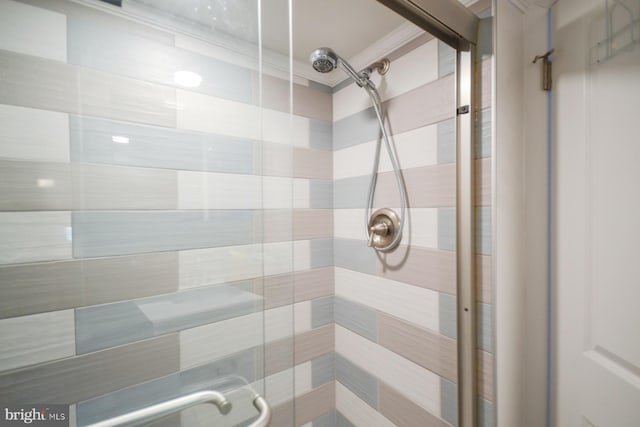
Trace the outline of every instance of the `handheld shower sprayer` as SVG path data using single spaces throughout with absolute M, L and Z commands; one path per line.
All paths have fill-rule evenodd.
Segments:
M 339 67 L 360 87 L 364 88 L 372 101 L 386 149 L 393 168 L 400 199 L 400 216 L 388 208 L 380 209 L 372 213 L 380 156 L 380 140 L 377 144 L 369 190 L 367 207 L 365 211 L 365 226 L 368 245 L 378 251 L 386 252 L 392 250 L 400 243 L 406 215 L 406 191 L 397 158 L 390 142 L 384 123 L 384 112 L 380 96 L 375 85 L 370 79 L 371 74 L 375 71 L 382 75 L 386 74 L 391 63 L 385 58 L 370 65 L 363 70 L 358 72 L 347 62 L 338 55 L 331 48 L 321 47 L 313 51 L 310 56 L 310 61 L 314 69 L 321 73 L 328 73 Z

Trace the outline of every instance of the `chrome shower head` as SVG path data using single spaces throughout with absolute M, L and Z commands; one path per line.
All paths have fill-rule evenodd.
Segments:
M 312 65 L 315 70 L 321 73 L 327 73 L 333 71 L 337 67 L 339 58 L 337 54 L 331 49 L 326 47 L 322 47 L 314 50 L 310 56 L 310 60 Z

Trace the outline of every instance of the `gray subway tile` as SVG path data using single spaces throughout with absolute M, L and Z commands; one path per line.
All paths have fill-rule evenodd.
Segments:
M 367 197 L 371 176 L 365 176 L 353 177 L 335 180 L 333 186 L 333 207 L 337 209 L 342 208 L 365 208 L 367 205 Z
M 478 347 L 488 352 L 493 353 L 493 341 L 492 337 L 493 333 L 492 329 L 492 305 L 482 303 L 478 303 L 477 306 L 478 338 Z
M 439 40 L 438 41 L 438 74 L 439 78 L 443 77 L 454 72 L 455 72 L 456 62 L 456 50 Z
M 130 212 L 76 212 L 72 213 L 73 233 L 73 247 L 74 257 L 89 257 L 132 254 L 136 253 L 213 247 L 248 244 L 254 242 L 259 226 L 258 221 L 254 221 L 254 212 L 247 210 L 228 210 L 222 211 Z
M 312 383 L 312 388 L 316 388 L 331 381 L 335 380 L 335 353 L 332 352 L 319 357 L 311 361 Z
M 437 147 L 438 163 L 452 163 L 456 162 L 456 144 L 455 121 L 454 119 L 448 119 L 437 123 Z
M 0 66 L 3 70 L 0 80 L 0 90 L 3 94 L 3 102 L 7 104 L 72 113 L 80 113 L 88 115 L 172 127 L 176 126 L 175 89 L 164 86 L 117 76 L 54 61 L 2 51 L 0 55 Z
M 338 150 L 356 145 L 376 139 L 379 135 L 379 129 L 375 112 L 372 106 L 364 110 L 336 121 L 333 124 L 333 149 Z
M 124 346 L 13 371 L 0 375 L 0 393 L 5 403 L 44 402 L 59 404 L 69 404 L 99 396 L 117 390 L 177 372 L 179 367 L 179 343 L 177 333 Z
M 71 259 L 71 249 L 70 212 L 0 212 L 0 264 L 13 264 L 31 262 Z
M 438 208 L 438 248 L 443 250 L 456 251 L 456 208 Z
M 67 357 L 75 355 L 73 317 L 74 319 L 73 309 L 53 312 L 0 320 L 0 347 L 2 351 L 0 355 L 0 372 Z
M 174 72 L 187 70 L 202 76 L 201 84 L 196 88 L 190 89 L 203 93 L 250 104 L 252 97 L 252 78 L 250 70 L 225 62 L 166 45 L 125 31 L 115 31 L 111 27 L 98 24 L 90 20 L 71 18 L 67 22 L 68 34 L 68 63 L 96 69 L 110 73 L 168 85 L 175 85 Z
M 226 136 L 191 132 L 87 117 L 69 116 L 71 150 L 71 159 L 74 161 L 183 170 L 251 174 L 254 170 L 254 141 Z M 113 142 L 113 136 L 125 138 L 126 143 Z
M 478 409 L 479 427 L 496 427 L 495 418 L 495 408 L 493 402 L 481 398 L 479 401 Z
M 364 273 L 375 274 L 376 270 L 376 252 L 367 246 L 366 240 L 340 239 L 335 239 L 334 244 L 335 266 L 345 268 Z
M 485 158 L 491 156 L 492 123 L 492 111 L 490 108 L 483 110 L 477 112 L 476 139 L 475 154 L 476 158 Z
M 335 297 L 335 307 L 334 309 L 335 323 L 357 333 L 370 340 L 376 343 L 377 337 L 377 320 L 375 310 L 363 305 L 337 297 Z
M 79 260 L 9 266 L 0 268 L 0 312 L 0 318 L 5 318 L 105 303 L 173 292 L 178 289 L 178 256 L 174 251 L 162 253 L 120 257 Z
M 311 243 L 311 268 L 316 268 L 333 266 L 334 262 L 334 246 L 333 239 L 315 239 L 310 241 Z
M 320 327 L 334 322 L 334 304 L 333 295 L 328 297 L 315 299 L 311 301 L 311 324 L 312 328 Z
M 336 355 L 335 367 L 336 371 L 336 378 L 339 382 L 350 390 L 373 408 L 378 408 L 378 380 L 373 376 L 337 353 Z
M 476 254 L 485 255 L 492 255 L 492 212 L 491 207 L 477 207 L 476 210 Z
M 443 378 L 440 378 L 440 410 L 442 418 L 455 427 L 458 425 L 458 408 L 457 385 L 454 383 Z
M 326 208 L 333 208 L 333 180 L 317 180 L 313 179 L 309 181 L 310 185 L 310 207 L 315 209 Z
M 76 309 L 75 323 L 76 327 L 76 348 L 78 355 L 152 337 L 248 314 L 256 310 L 262 298 L 251 292 L 244 291 L 236 287 L 223 285 L 189 290 L 176 293 L 122 302 Z
M 326 93 L 331 94 L 334 92 L 332 87 L 327 85 L 323 84 L 313 81 L 309 81 L 309 87 L 318 91 Z
M 197 391 L 211 389 L 226 389 L 242 386 L 242 378 L 248 382 L 256 380 L 255 369 L 257 353 L 255 349 L 250 349 L 222 359 L 214 361 L 205 365 L 176 373 L 144 383 L 139 384 L 92 399 L 80 402 L 77 406 L 78 425 L 82 426 L 94 423 L 154 404 Z
M 457 337 L 457 316 L 456 297 L 445 293 L 439 293 L 439 332 L 443 335 L 456 339 Z
M 332 122 L 323 120 L 311 119 L 310 122 L 310 147 L 319 150 L 333 150 L 333 126 Z
M 0 210 L 5 211 L 62 210 L 71 210 L 72 200 L 71 172 L 69 163 L 58 163 L 11 161 L 1 160 L 0 165 Z
M 336 427 L 355 427 L 355 425 L 349 420 L 340 412 L 336 410 Z
M 336 427 L 336 413 L 334 409 L 314 419 L 312 423 L 312 427 Z

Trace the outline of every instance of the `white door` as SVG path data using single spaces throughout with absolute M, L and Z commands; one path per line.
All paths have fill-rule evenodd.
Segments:
M 559 427 L 640 427 L 640 0 L 607 0 L 611 17 L 608 34 L 606 0 L 561 0 L 554 8 L 554 133 L 554 230 L 553 285 L 554 291 L 553 326 L 554 330 L 553 413 L 553 425 Z M 607 35 L 616 37 L 607 50 Z M 630 50 L 619 51 L 626 44 Z M 631 41 L 631 28 L 636 42 Z

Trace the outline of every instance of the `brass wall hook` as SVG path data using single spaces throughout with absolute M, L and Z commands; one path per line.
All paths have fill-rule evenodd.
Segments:
M 543 90 L 550 91 L 552 87 L 552 63 L 549 57 L 554 53 L 554 48 L 542 55 L 536 55 L 532 62 L 535 63 L 542 59 L 543 68 L 542 83 Z

